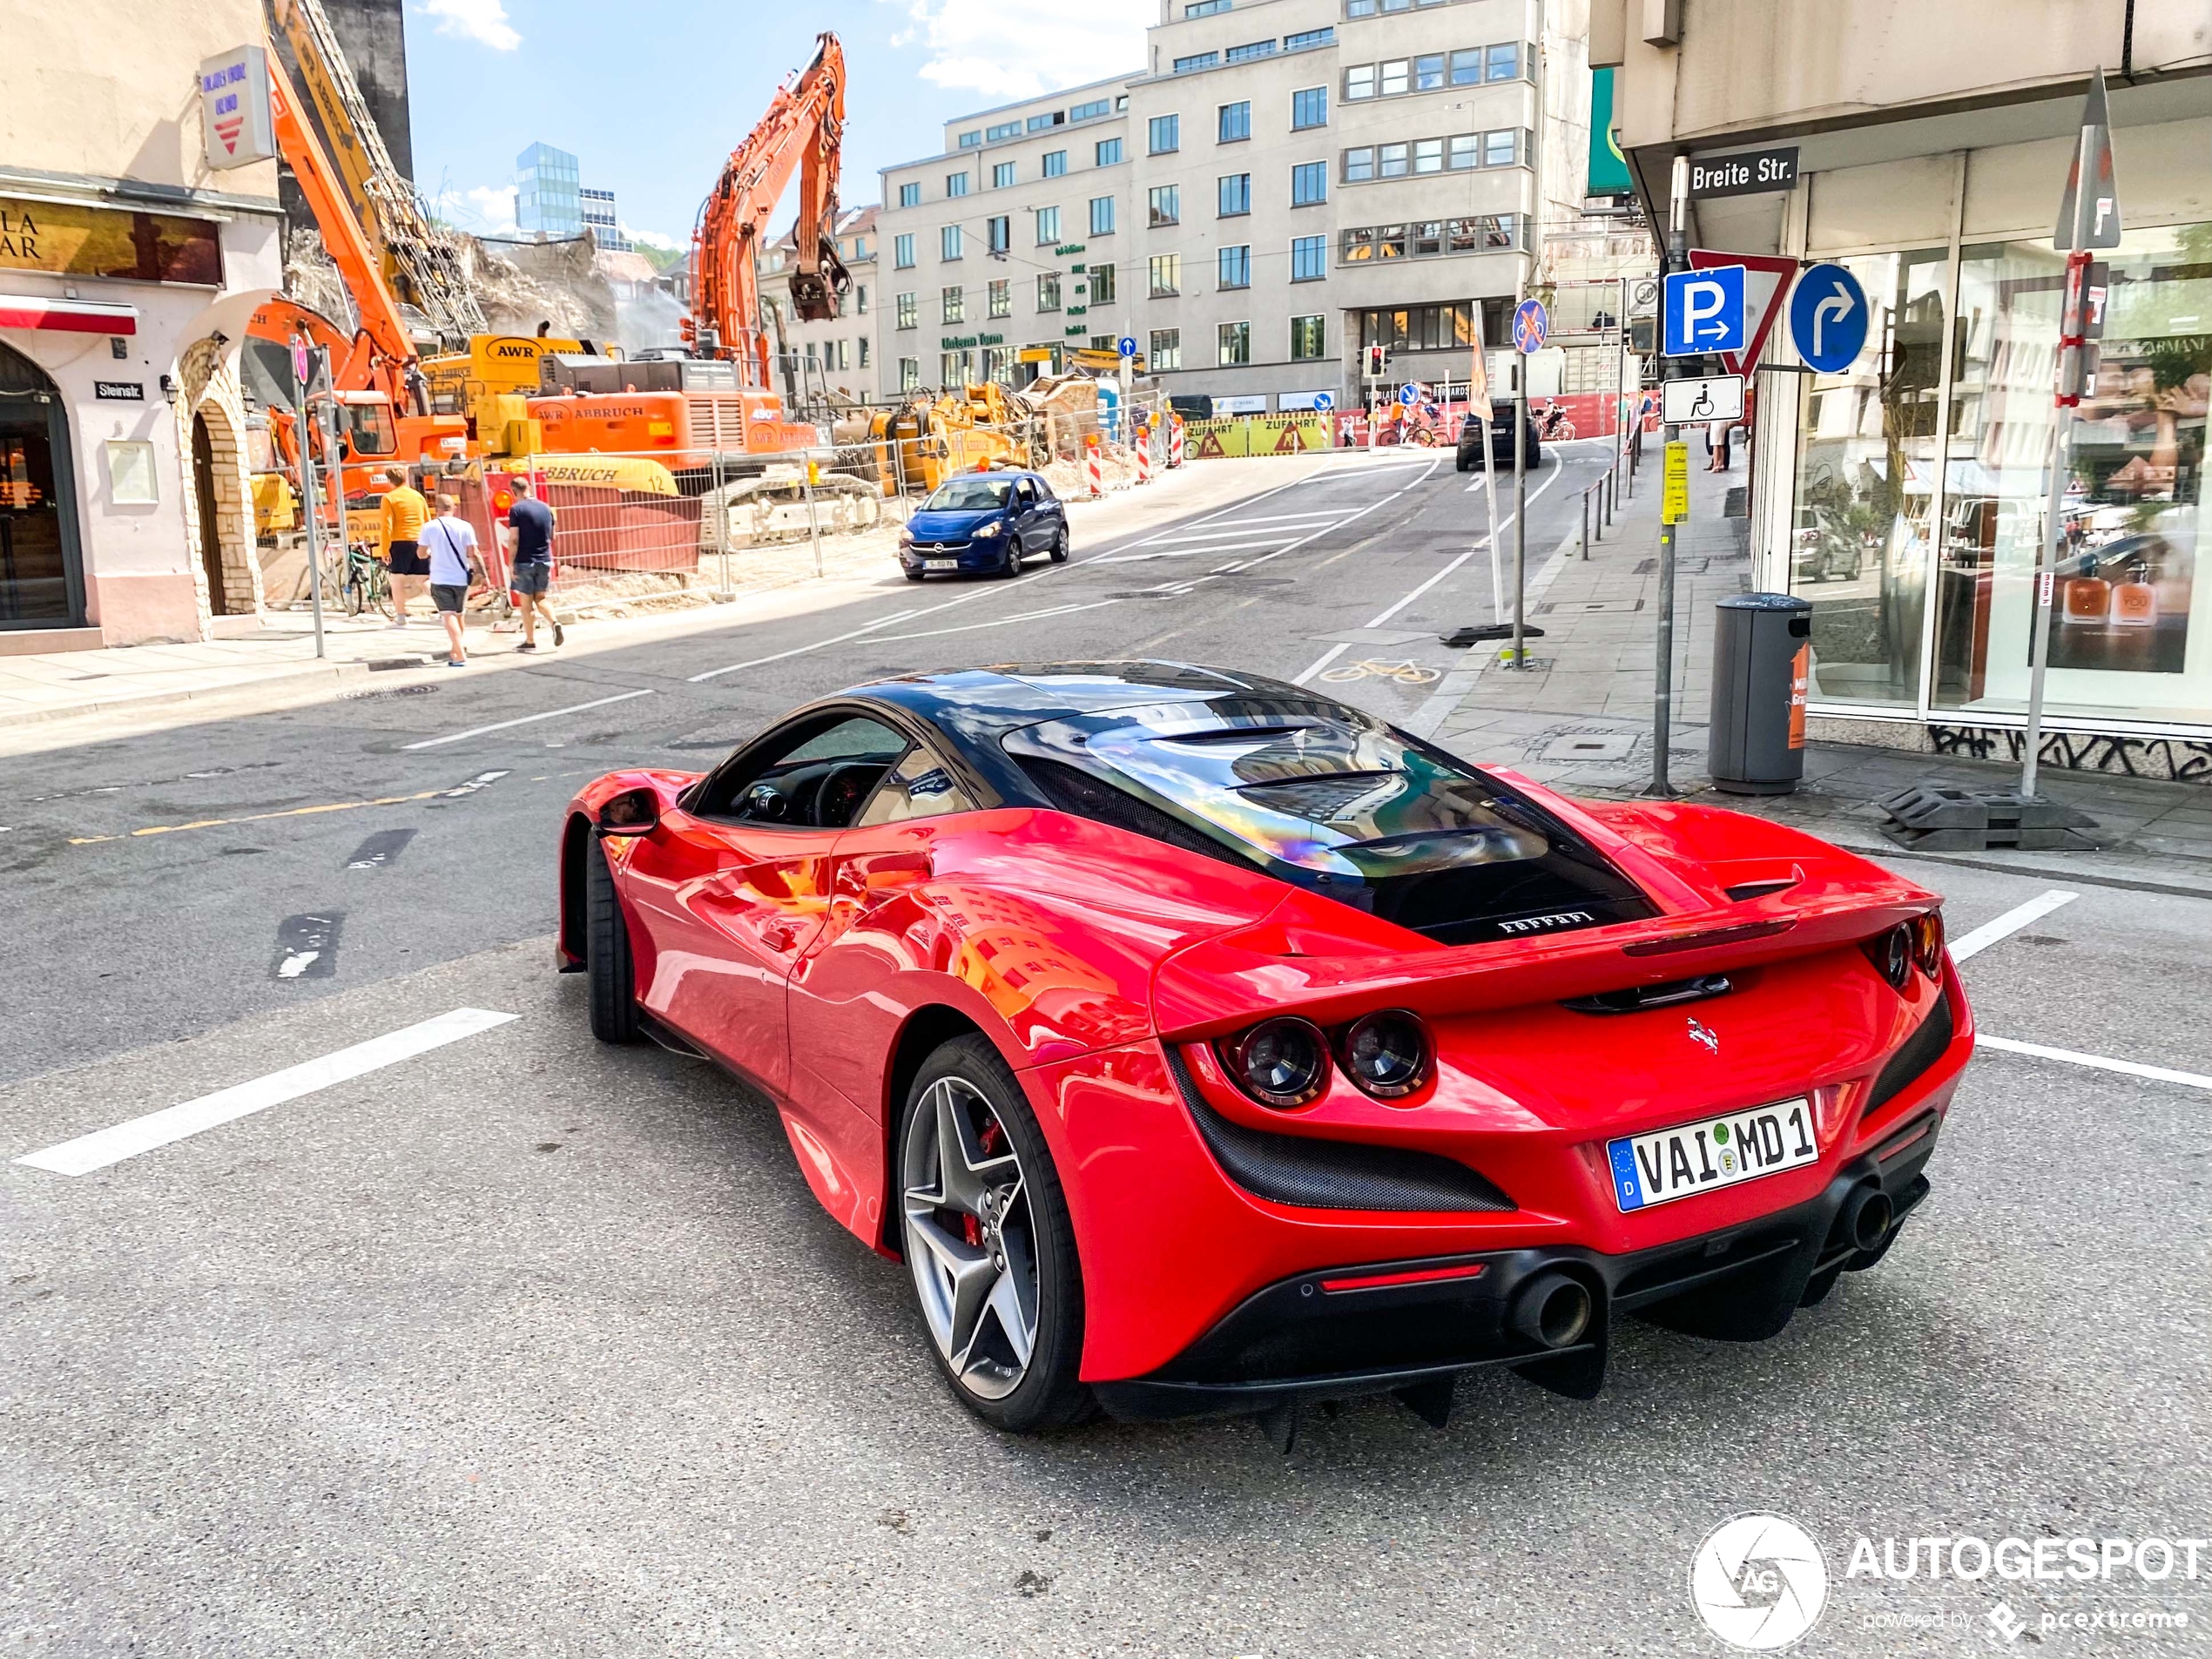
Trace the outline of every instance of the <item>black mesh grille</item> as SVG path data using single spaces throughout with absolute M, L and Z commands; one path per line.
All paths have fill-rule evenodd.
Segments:
M 1391 1211 L 1511 1211 L 1517 1207 L 1507 1196 L 1475 1171 L 1451 1158 L 1413 1150 L 1266 1133 L 1232 1122 L 1211 1109 L 1199 1095 L 1175 1045 L 1167 1044 L 1167 1062 L 1202 1138 L 1229 1178 L 1256 1196 L 1288 1205 L 1315 1209 Z
M 1952 1040 L 1955 1026 L 1946 995 L 1939 995 L 1935 1005 L 1919 1026 L 1890 1059 L 1878 1076 L 1867 1110 L 1874 1111 L 1900 1094 L 1939 1059 Z

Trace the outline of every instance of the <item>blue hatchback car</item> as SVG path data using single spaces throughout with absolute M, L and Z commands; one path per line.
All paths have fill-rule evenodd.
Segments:
M 921 505 L 900 536 L 899 556 L 906 578 L 918 582 L 931 574 L 987 574 L 1009 577 L 1019 572 L 1026 558 L 1042 556 L 1058 563 L 1069 558 L 1069 543 L 1064 507 L 1041 475 L 1028 470 L 995 469 L 960 475 L 943 482 Z

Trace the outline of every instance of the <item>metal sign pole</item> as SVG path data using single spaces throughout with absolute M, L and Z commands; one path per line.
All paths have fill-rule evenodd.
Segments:
M 1656 604 L 1653 773 L 1647 794 L 1670 798 L 1674 793 L 1669 774 L 1669 748 L 1671 732 L 1671 678 L 1676 566 L 1674 488 L 1681 430 L 1676 424 L 1662 425 L 1663 474 Z M 1689 182 L 1689 158 L 1678 154 L 1674 160 L 1670 189 L 1670 224 L 1667 258 L 1668 272 L 1685 269 L 1687 263 L 1686 219 Z M 1662 357 L 1662 380 L 1677 378 L 1679 359 Z M 1686 449 L 1681 456 L 1686 487 Z
M 2054 410 L 2051 468 L 2044 533 L 2039 552 L 2032 617 L 2031 675 L 2020 790 L 2025 799 L 2035 797 L 2053 617 L 2056 571 L 2065 543 L 2064 492 L 2069 466 L 2074 400 L 2066 381 L 2070 355 L 2062 344 L 2058 354 L 2059 377 Z M 2078 283 L 2086 306 L 2088 272 L 2073 268 L 2086 260 L 2091 226 L 2090 208 L 2097 186 L 2094 129 L 2086 119 L 2077 141 L 2076 179 L 2068 239 L 2068 280 L 2062 292 L 2060 333 L 2062 339 L 2074 331 L 2077 320 L 2070 314 Z
M 295 349 L 293 359 L 297 395 L 294 408 L 294 430 L 301 484 L 301 496 L 307 529 L 306 548 L 309 577 L 315 654 L 318 659 L 326 656 L 320 589 L 319 515 L 314 455 L 315 424 L 308 400 L 314 373 L 314 357 L 303 349 Z

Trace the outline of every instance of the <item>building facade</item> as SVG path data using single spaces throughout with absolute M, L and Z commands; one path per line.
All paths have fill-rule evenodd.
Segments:
M 771 349 L 776 355 L 775 387 L 794 405 L 804 407 L 825 401 L 867 401 L 877 395 L 878 376 L 875 341 L 878 286 L 877 208 L 871 205 L 840 211 L 834 239 L 852 281 L 836 318 L 816 321 L 799 320 L 792 310 L 787 285 L 795 248 L 791 233 L 759 252 L 756 263 L 763 303 L 770 312 Z
M 2028 690 L 2034 574 L 2048 523 L 2057 320 L 2065 255 L 2054 248 L 2055 221 L 2093 69 L 2106 69 L 2123 236 L 2110 261 L 2101 370 L 2074 423 L 2047 697 L 2056 758 L 2145 771 L 2212 772 L 2212 594 L 2195 591 L 2212 517 L 2204 471 L 2208 386 L 2212 379 L 2212 17 L 2205 7 L 2106 0 L 1932 0 L 1908 35 L 1875 0 L 1687 0 L 1681 5 L 1606 0 L 1593 14 L 1594 54 L 1619 66 L 1618 138 L 1651 212 L 1665 213 L 1671 164 L 1786 145 L 1797 149 L 1795 181 L 1784 189 L 1692 201 L 1691 246 L 1842 264 L 1865 290 L 1874 320 L 1858 358 L 1831 373 L 1805 373 L 1783 327 L 1770 341 L 1757 384 L 1751 543 L 1758 586 L 1797 593 L 1813 604 L 1811 710 L 1834 728 L 2003 758 L 2017 750 Z
M 1134 337 L 1147 368 L 1171 393 L 1205 394 L 1224 412 L 1308 408 L 1322 393 L 1344 408 L 1359 400 L 1362 345 L 1388 348 L 1393 380 L 1465 383 L 1476 332 L 1496 347 L 1516 299 L 1532 287 L 1649 266 L 1646 244 L 1581 216 L 1589 100 L 1581 0 L 1166 0 L 1140 72 L 984 112 L 948 125 L 941 154 L 885 171 L 883 233 L 892 252 L 881 388 L 948 383 L 958 374 L 1002 376 L 1028 352 Z M 1540 256 L 1538 223 L 1573 244 L 1566 260 Z M 1561 389 L 1562 350 L 1531 380 L 1537 391 Z
M 578 157 L 541 141 L 529 146 L 516 158 L 517 174 L 515 196 L 515 214 L 518 230 L 525 235 L 550 240 L 569 239 L 581 235 L 584 225 Z
M 615 253 L 632 252 L 633 244 L 622 232 L 615 193 L 610 190 L 579 186 L 577 193 L 581 227 L 591 233 L 597 248 Z
M 281 212 L 273 158 L 218 169 L 203 135 L 201 64 L 265 39 L 255 0 L 211 0 L 187 8 L 136 0 L 86 0 L 72 7 L 14 8 L 8 53 L 0 59 L 0 652 L 204 638 L 227 616 L 250 619 L 262 600 L 251 516 L 247 415 L 236 368 L 246 320 L 281 281 Z

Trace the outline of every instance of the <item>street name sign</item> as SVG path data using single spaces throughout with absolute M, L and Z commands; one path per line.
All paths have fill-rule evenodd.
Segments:
M 1693 200 L 1782 191 L 1794 188 L 1797 177 L 1798 149 L 1795 146 L 1781 146 L 1708 158 L 1691 158 L 1689 164 L 1689 194 Z

